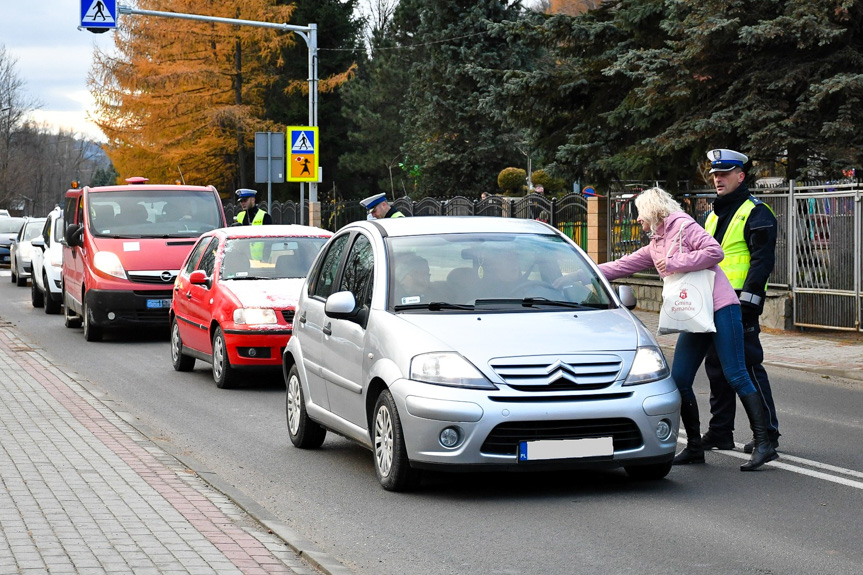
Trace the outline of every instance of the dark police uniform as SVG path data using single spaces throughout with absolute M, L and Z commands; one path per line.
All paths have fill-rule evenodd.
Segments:
M 715 223 L 714 237 L 723 247 L 738 238 L 725 238 L 729 228 L 739 229 L 732 220 L 745 217 L 742 234 L 749 253 L 749 264 L 744 278 L 732 282 L 740 299 L 744 333 L 744 350 L 747 369 L 768 413 L 770 439 L 776 444 L 779 436 L 777 415 L 767 374 L 762 364 L 764 355 L 759 336 L 760 331 L 759 316 L 763 311 L 767 282 L 775 263 L 775 247 L 777 236 L 777 221 L 771 209 L 765 204 L 751 195 L 747 185 L 743 182 L 735 191 L 725 197 L 718 197 L 714 204 L 715 222 L 707 221 L 708 232 Z M 705 360 L 705 370 L 710 381 L 711 392 L 710 403 L 712 415 L 705 438 L 709 440 L 709 447 L 733 448 L 733 429 L 736 407 L 736 394 L 725 379 L 715 349 L 711 346 Z M 752 202 L 751 211 L 745 214 L 749 206 L 743 206 L 747 202 Z

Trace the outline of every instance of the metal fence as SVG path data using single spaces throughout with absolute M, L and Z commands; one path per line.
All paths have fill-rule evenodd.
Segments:
M 392 206 L 409 216 L 482 216 L 533 219 L 544 221 L 556 227 L 583 248 L 587 250 L 587 203 L 584 196 L 572 193 L 560 198 L 548 198 L 539 194 L 532 194 L 519 198 L 492 195 L 484 200 L 474 200 L 461 196 L 445 199 L 425 198 L 415 201 L 402 197 L 390 202 Z M 326 202 L 321 204 L 321 227 L 335 231 L 352 222 L 366 219 L 367 211 L 356 201 Z M 272 210 L 267 210 L 266 201 L 258 206 L 268 211 L 276 224 L 300 224 L 300 212 L 298 203 L 290 201 L 282 203 L 274 200 Z M 225 210 L 228 221 L 232 221 L 240 210 L 237 204 L 225 204 Z M 304 202 L 303 223 L 308 224 L 308 202 Z
M 860 182 L 799 184 L 794 181 L 771 187 L 753 187 L 751 193 L 772 207 L 778 221 L 776 264 L 768 282 L 770 288 L 791 291 L 794 326 L 863 331 L 863 314 L 861 252 L 863 237 L 861 222 L 861 196 L 863 186 Z M 650 241 L 636 221 L 633 190 L 617 189 L 609 194 L 609 259 L 613 260 L 635 251 Z M 703 226 L 716 196 L 712 188 L 684 193 L 678 197 L 685 209 Z M 653 270 L 643 276 L 659 278 Z

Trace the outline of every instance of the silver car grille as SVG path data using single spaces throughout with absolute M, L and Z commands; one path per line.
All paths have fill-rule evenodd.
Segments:
M 490 367 L 508 386 L 519 391 L 536 392 L 586 390 L 602 389 L 611 385 L 618 379 L 623 363 L 622 357 L 612 354 L 574 354 L 563 356 L 543 356 L 496 358 L 490 362 Z

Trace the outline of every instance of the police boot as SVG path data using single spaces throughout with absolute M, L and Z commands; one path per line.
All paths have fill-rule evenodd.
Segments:
M 740 398 L 750 423 L 754 438 L 754 445 L 750 461 L 740 466 L 741 471 L 754 471 L 766 463 L 777 459 L 778 456 L 769 436 L 767 415 L 760 397 L 756 392 Z
M 679 453 L 675 457 L 673 461 L 673 465 L 705 463 L 704 450 L 702 446 L 700 431 L 699 411 L 695 399 L 683 401 L 680 413 L 682 422 L 687 434 L 687 446 Z

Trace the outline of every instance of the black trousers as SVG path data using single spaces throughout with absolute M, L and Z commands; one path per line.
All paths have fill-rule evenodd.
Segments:
M 711 417 L 707 427 L 711 434 L 720 438 L 732 439 L 736 410 L 737 395 L 727 382 L 722 370 L 715 348 L 711 346 L 705 358 L 705 370 L 710 383 L 710 405 Z M 769 432 L 772 438 L 779 436 L 777 414 L 767 373 L 762 364 L 764 355 L 759 335 L 760 329 L 757 315 L 743 318 L 744 336 L 744 351 L 747 370 L 760 397 L 769 419 Z

